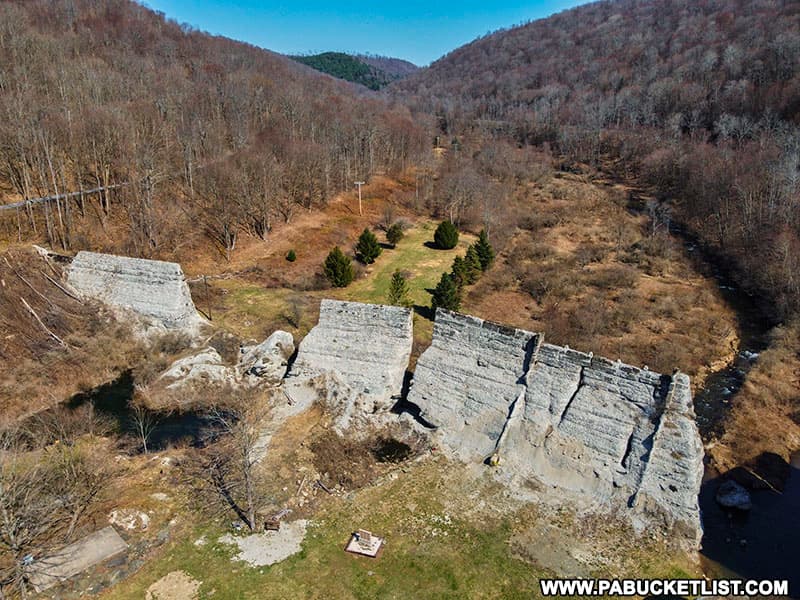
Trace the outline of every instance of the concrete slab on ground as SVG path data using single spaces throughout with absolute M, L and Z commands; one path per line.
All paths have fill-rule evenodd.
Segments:
M 65 547 L 46 557 L 37 560 L 29 567 L 30 581 L 37 592 L 41 592 L 77 574 L 126 550 L 128 546 L 111 525 L 89 535 Z

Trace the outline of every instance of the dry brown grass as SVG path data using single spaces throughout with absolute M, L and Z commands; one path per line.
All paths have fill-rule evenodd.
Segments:
M 545 333 L 549 342 L 562 344 L 667 373 L 677 367 L 694 377 L 696 387 L 713 365 L 730 356 L 737 342 L 735 313 L 724 302 L 714 281 L 696 272 L 678 240 L 649 237 L 646 217 L 632 214 L 622 206 L 620 189 L 600 187 L 582 176 L 563 175 L 528 193 L 527 208 L 514 237 L 492 268 L 465 299 L 464 311 L 486 318 Z
M 0 415 L 6 421 L 53 405 L 80 391 L 86 390 L 112 379 L 143 352 L 141 345 L 132 338 L 130 330 L 97 305 L 76 300 L 52 282 L 61 280 L 60 265 L 29 248 L 8 250 L 0 259 L 0 357 L 4 363 L 0 375 Z
M 800 350 L 797 343 L 800 338 L 800 322 L 795 322 L 789 325 L 776 328 L 773 332 L 769 348 L 760 354 L 743 387 L 735 399 L 732 411 L 725 425 L 725 432 L 718 444 L 710 450 L 717 467 L 724 471 L 752 460 L 764 452 L 771 452 L 781 455 L 788 461 L 791 452 L 800 448 Z

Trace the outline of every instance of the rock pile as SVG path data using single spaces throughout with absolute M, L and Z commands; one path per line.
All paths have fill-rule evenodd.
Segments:
M 697 498 L 702 476 L 702 445 L 695 425 L 688 377 L 678 373 L 670 377 L 545 343 L 539 334 L 503 327 L 483 320 L 438 309 L 432 345 L 418 361 L 409 401 L 419 406 L 423 418 L 437 427 L 443 444 L 464 460 L 502 463 L 510 473 L 581 495 L 590 504 L 626 513 L 635 527 L 642 528 L 657 523 L 699 542 L 701 533 Z
M 264 341 L 259 344 L 241 347 L 236 365 L 227 366 L 216 349 L 211 347 L 205 348 L 191 355 L 175 361 L 160 377 L 168 389 L 176 389 L 188 384 L 199 383 L 210 383 L 251 386 L 265 382 L 275 384 L 283 378 L 288 367 L 288 361 L 295 349 L 293 338 L 290 333 L 278 329 Z
M 76 255 L 67 271 L 67 282 L 82 296 L 100 301 L 109 305 L 130 310 L 150 321 L 169 329 L 196 329 L 203 321 L 196 311 L 180 265 L 168 262 L 140 259 L 81 251 Z

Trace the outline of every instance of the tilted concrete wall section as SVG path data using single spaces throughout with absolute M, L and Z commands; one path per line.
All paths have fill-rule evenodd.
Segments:
M 321 304 L 318 324 L 308 333 L 299 346 L 298 354 L 290 372 L 290 377 L 308 378 L 326 372 L 334 372 L 354 392 L 369 400 L 373 410 L 386 410 L 392 406 L 401 393 L 413 343 L 412 314 L 410 309 L 400 307 L 365 304 L 324 299 Z
M 162 324 L 168 328 L 193 328 L 204 322 L 196 311 L 181 266 L 175 263 L 118 256 L 82 251 L 76 255 L 67 271 L 67 282 L 82 295 L 111 305 L 128 309 Z
M 582 495 L 589 504 L 624 510 L 637 528 L 658 524 L 698 542 L 701 533 L 697 498 L 702 476 L 703 449 L 694 420 L 688 377 L 680 374 L 670 377 L 549 344 L 539 334 L 503 327 L 479 319 L 438 309 L 432 345 L 419 359 L 408 400 L 420 406 L 422 417 L 437 427 L 444 444 L 465 460 L 499 459 L 509 472 Z
M 508 418 L 511 406 L 523 389 L 525 372 L 536 346 L 539 335 L 530 332 L 508 328 L 473 317 L 437 309 L 432 344 L 418 360 L 410 392 L 409 400 L 420 407 L 422 417 L 440 429 L 446 443 L 465 460 L 478 460 L 486 458 L 491 454 Z

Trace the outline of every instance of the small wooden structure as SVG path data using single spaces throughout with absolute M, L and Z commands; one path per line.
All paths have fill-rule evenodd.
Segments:
M 279 531 L 280 527 L 281 519 L 285 516 L 291 513 L 291 509 L 285 508 L 280 511 L 270 516 L 265 517 L 264 522 L 264 531 Z M 262 511 L 263 515 L 266 511 Z
M 384 539 L 374 535 L 366 530 L 360 529 L 353 533 L 349 542 L 345 549 L 348 552 L 367 556 L 373 558 L 377 556 L 384 543 Z

